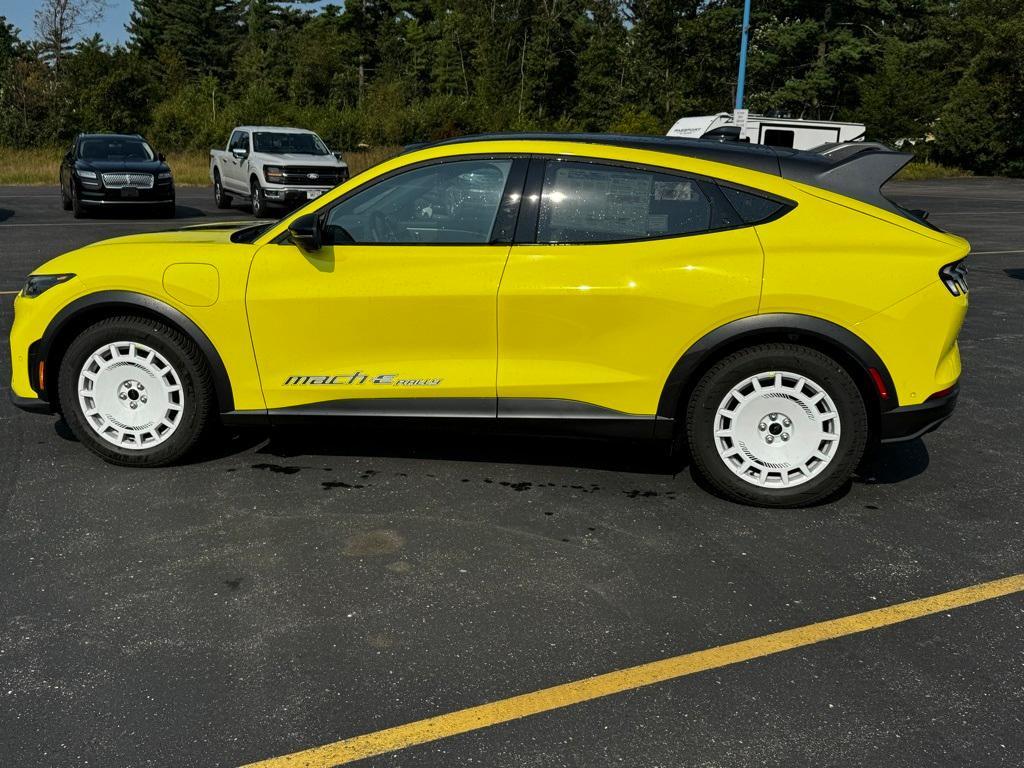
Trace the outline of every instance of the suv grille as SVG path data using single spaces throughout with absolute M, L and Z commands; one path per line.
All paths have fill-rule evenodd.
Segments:
M 153 174 L 137 172 L 117 172 L 115 173 L 106 173 L 102 174 L 102 179 L 105 186 L 111 189 L 131 188 L 146 189 L 151 189 L 154 184 L 154 179 Z
M 343 168 L 292 166 L 286 166 L 281 169 L 284 176 L 284 183 L 293 185 L 333 187 L 347 180 L 348 176 L 347 169 Z

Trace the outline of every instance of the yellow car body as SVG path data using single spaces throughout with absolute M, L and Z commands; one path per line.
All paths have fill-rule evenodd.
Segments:
M 905 438 L 936 425 L 950 408 L 926 416 L 907 416 L 955 387 L 961 370 L 956 339 L 967 308 L 966 287 L 955 296 L 938 272 L 968 255 L 969 243 L 900 211 L 733 161 L 728 153 L 669 151 L 663 142 L 500 136 L 443 143 L 408 152 L 361 174 L 265 229 L 251 242 L 234 242 L 237 225 L 204 227 L 116 238 L 72 251 L 41 266 L 35 273 L 75 275 L 34 297 L 18 296 L 11 338 L 14 399 L 29 409 L 58 408 L 53 378 L 73 330 L 101 317 L 133 312 L 162 318 L 194 339 L 210 360 L 220 413 L 232 419 L 329 415 L 503 417 L 615 426 L 631 424 L 637 434 L 667 434 L 697 376 L 713 359 L 747 341 L 773 339 L 802 341 L 839 359 L 866 394 L 874 430 L 884 439 Z M 762 194 L 784 203 L 783 215 L 694 234 L 602 243 L 537 243 L 523 224 L 538 166 L 572 161 L 658 171 Z M 516 232 L 498 242 L 447 244 L 344 243 L 304 249 L 288 235 L 293 224 L 405 170 L 469 157 L 516 160 L 529 178 L 504 201 Z

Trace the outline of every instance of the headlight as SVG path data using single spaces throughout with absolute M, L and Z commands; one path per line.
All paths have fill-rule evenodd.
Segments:
M 82 179 L 97 180 L 97 173 L 92 171 L 86 170 L 77 170 L 78 177 Z
M 263 166 L 264 177 L 269 181 L 284 182 L 284 173 L 282 168 L 274 166 Z
M 172 180 L 172 174 L 169 170 L 165 172 L 158 172 L 158 180 Z
M 22 296 L 29 298 L 35 298 L 56 285 L 61 284 L 76 276 L 73 274 L 56 274 L 54 275 L 33 275 L 29 277 L 22 291 Z

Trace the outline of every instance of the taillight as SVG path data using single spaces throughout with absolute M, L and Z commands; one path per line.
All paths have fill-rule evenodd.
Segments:
M 945 286 L 953 296 L 959 296 L 968 294 L 967 273 L 967 268 L 965 260 L 962 260 L 946 265 L 940 268 L 939 273 L 940 278 Z

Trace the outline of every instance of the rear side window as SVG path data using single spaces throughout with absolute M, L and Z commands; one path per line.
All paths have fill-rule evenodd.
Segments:
M 602 243 L 668 237 L 708 231 L 712 225 L 712 205 L 696 180 L 685 177 L 631 168 L 569 161 L 550 161 L 546 166 L 539 217 L 537 239 L 538 243 Z
M 756 224 L 771 218 L 780 212 L 785 206 L 781 202 L 748 192 L 724 186 L 720 186 L 721 191 L 745 224 Z

